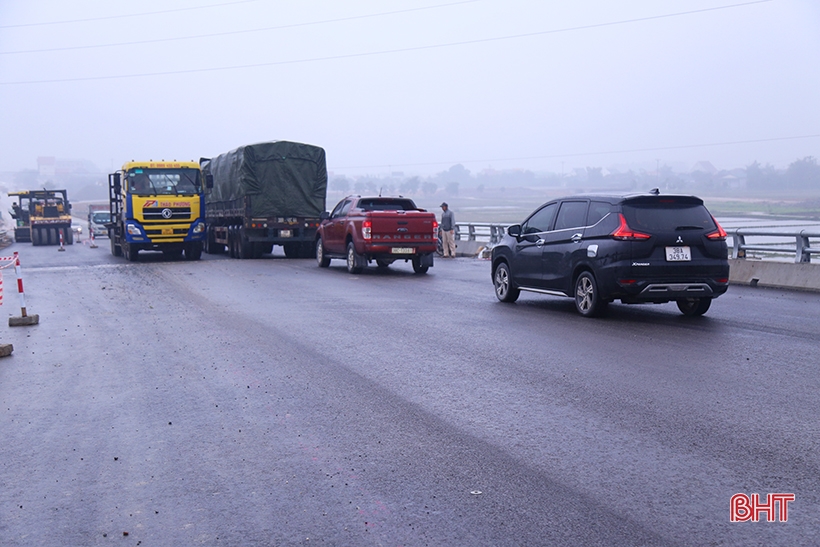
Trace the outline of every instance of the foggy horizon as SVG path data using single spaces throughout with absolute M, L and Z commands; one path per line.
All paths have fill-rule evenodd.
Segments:
M 815 69 L 820 57 L 820 6 L 807 0 L 612 2 L 585 0 L 567 5 L 521 0 L 410 1 L 308 1 L 290 5 L 255 0 L 203 3 L 181 0 L 103 5 L 83 0 L 69 4 L 0 0 L 0 173 L 37 168 L 37 157 L 90 161 L 105 173 L 132 159 L 195 159 L 218 155 L 245 144 L 285 139 L 324 147 L 330 173 L 352 177 L 398 172 L 425 177 L 460 164 L 475 174 L 486 169 L 560 173 L 588 167 L 645 166 L 690 166 L 706 160 L 722 171 L 757 163 L 783 169 L 796 160 L 820 156 L 820 76 Z

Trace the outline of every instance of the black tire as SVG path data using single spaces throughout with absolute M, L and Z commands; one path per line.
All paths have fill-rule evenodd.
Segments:
M 214 236 L 214 232 L 212 226 L 206 226 L 206 236 L 203 249 L 206 254 L 212 254 L 215 246 Z
M 356 265 L 359 260 L 359 256 L 355 249 L 353 242 L 352 241 L 348 243 L 347 250 L 347 256 L 346 260 L 347 268 L 348 272 L 352 274 L 358 274 L 362 272 L 362 267 Z
M 318 266 L 322 268 L 326 268 L 330 266 L 331 259 L 325 255 L 325 252 L 323 246 L 322 238 L 318 237 L 316 244 L 316 257 Z
M 73 230 L 69 227 L 65 229 L 65 245 L 72 245 L 74 240 L 73 239 Z
M 495 289 L 495 294 L 499 301 L 504 302 L 511 303 L 516 301 L 520 294 L 520 290 L 514 285 L 508 264 L 504 262 L 500 262 L 497 266 L 493 275 L 493 282 Z
M 314 245 L 309 242 L 304 242 L 300 244 L 300 249 L 299 253 L 301 258 L 307 258 L 309 259 L 316 258 L 316 249 Z
M 252 258 L 257 259 L 261 258 L 265 251 L 265 243 L 255 242 L 252 245 Z
M 48 231 L 48 236 L 49 244 L 52 245 L 57 245 L 58 243 L 58 237 L 57 230 L 54 228 L 49 228 Z
M 235 230 L 233 226 L 229 226 L 227 230 L 228 230 L 228 238 L 227 236 L 228 243 L 227 248 L 228 246 L 228 253 L 230 258 L 236 258 L 237 255 L 236 250 L 235 234 Z
M 584 270 L 577 278 L 575 284 L 574 298 L 577 311 L 582 315 L 586 317 L 595 317 L 601 315 L 606 308 L 608 303 L 600 298 L 600 296 L 594 275 L 590 272 Z
M 202 242 L 193 242 L 188 245 L 185 249 L 185 259 L 189 261 L 193 261 L 200 260 L 202 255 L 203 247 Z
M 685 299 L 678 299 L 676 302 L 679 309 L 684 316 L 700 316 L 706 313 L 710 307 L 712 299 L 710 298 L 687 298 Z
M 296 258 L 300 258 L 300 247 L 298 243 L 288 243 L 283 245 L 284 252 L 286 257 L 291 259 Z
M 134 262 L 138 261 L 139 249 L 133 247 L 127 243 L 123 243 L 122 245 L 124 258 L 129 261 Z
M 115 242 L 115 238 L 111 237 L 112 236 L 111 232 L 109 232 L 110 244 L 111 248 L 111 252 L 113 256 L 118 257 L 122 256 L 122 248 L 121 246 L 116 244 Z
M 249 259 L 253 258 L 253 243 L 248 240 L 244 235 L 244 229 L 241 227 L 237 227 L 236 233 L 237 239 L 237 254 L 238 258 L 243 259 Z
M 31 230 L 31 234 L 32 244 L 35 246 L 39 246 L 41 243 L 41 236 L 40 229 L 36 228 L 32 228 Z
M 430 267 L 426 265 L 421 265 L 421 256 L 414 256 L 412 260 L 412 264 L 414 272 L 419 275 L 426 274 Z

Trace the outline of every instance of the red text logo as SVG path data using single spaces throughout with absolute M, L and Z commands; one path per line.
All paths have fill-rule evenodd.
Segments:
M 759 494 L 752 494 L 748 496 L 742 493 L 733 495 L 730 502 L 730 522 L 742 522 L 749 521 L 758 522 L 762 514 L 767 522 L 774 522 L 778 521 L 783 522 L 788 522 L 788 503 L 795 500 L 795 494 L 791 493 L 775 493 L 767 494 L 765 498 L 765 502 L 761 500 Z

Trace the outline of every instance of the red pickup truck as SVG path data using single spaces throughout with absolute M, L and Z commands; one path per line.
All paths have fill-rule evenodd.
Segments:
M 413 268 L 416 273 L 423 274 L 432 266 L 437 244 L 438 223 L 434 214 L 418 208 L 411 199 L 400 197 L 369 197 L 349 196 L 340 201 L 331 213 L 322 213 L 316 240 L 316 254 L 319 267 L 328 267 L 332 259 L 345 259 L 349 273 L 359 273 L 370 262 L 375 261 L 379 267 L 386 267 L 396 260 L 412 261 Z

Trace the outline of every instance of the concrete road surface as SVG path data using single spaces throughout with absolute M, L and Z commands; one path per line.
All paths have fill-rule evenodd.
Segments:
M 76 243 L 63 252 L 21 243 L 0 253 L 20 252 L 29 311 L 40 315 L 39 326 L 3 328 L 0 343 L 14 343 L 14 354 L 0 360 L 0 546 L 201 545 L 499 546 L 504 545 L 642 546 L 817 545 L 820 537 L 820 398 L 820 294 L 733 287 L 701 318 L 683 318 L 674 305 L 611 306 L 607 318 L 580 318 L 569 299 L 524 294 L 516 305 L 496 302 L 487 261 L 439 260 L 427 276 L 414 275 L 408 263 L 349 276 L 340 260 L 322 270 L 311 260 L 290 260 L 278 255 L 243 261 L 205 254 L 200 262 L 166 261 L 157 253 L 132 264 L 111 256 L 103 239 L 99 249 Z M 736 494 L 794 493 L 785 522 L 730 522 L 730 499 Z M 5 269 L 5 315 L 20 315 L 13 270 Z

